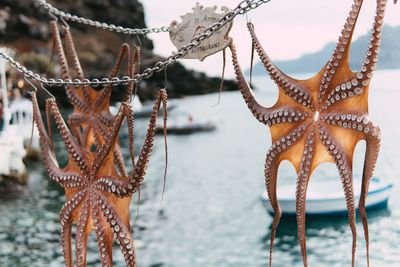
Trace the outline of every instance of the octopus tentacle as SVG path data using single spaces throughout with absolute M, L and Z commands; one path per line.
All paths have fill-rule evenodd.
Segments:
M 102 214 L 109 224 L 119 244 L 125 259 L 127 266 L 132 267 L 137 267 L 136 261 L 135 250 L 131 233 L 130 226 L 125 224 L 121 218 L 115 213 L 113 208 L 104 197 L 99 194 L 97 194 L 99 197 L 99 201 L 101 209 Z
M 72 36 L 69 27 L 62 27 L 64 28 L 66 44 L 67 53 L 72 59 L 73 66 L 76 72 L 78 79 L 82 80 L 86 78 L 85 77 L 76 51 Z M 88 88 L 85 86 L 83 86 L 79 89 L 82 90 L 83 97 L 85 101 L 86 105 L 91 105 L 91 99 L 89 95 Z
M 104 143 L 104 139 L 109 133 L 109 128 L 110 130 L 113 126 L 114 124 L 115 116 L 113 120 L 113 121 L 110 126 L 107 126 L 101 122 L 102 121 L 96 120 L 94 123 L 95 127 L 92 128 L 94 128 L 93 131 L 100 138 L 97 138 L 99 143 Z
M 128 69 L 130 65 L 130 47 L 127 43 L 123 43 L 121 47 L 115 64 L 109 75 L 110 80 L 111 78 L 116 76 L 120 68 L 124 55 L 127 54 L 128 60 Z M 105 87 L 97 98 L 95 102 L 95 107 L 101 105 L 105 100 L 109 101 L 109 96 L 111 92 L 112 88 L 112 84 L 110 84 Z
M 136 192 L 136 188 L 132 186 L 131 182 L 129 188 L 126 184 L 126 179 L 122 179 L 116 178 L 109 176 L 103 176 L 99 178 L 93 183 L 94 187 L 99 190 L 113 194 L 114 194 L 119 197 L 123 197 L 127 196 L 132 193 Z
M 323 110 L 325 110 L 332 106 L 336 103 L 347 99 L 356 96 L 360 95 L 364 93 L 364 88 L 359 86 L 359 82 L 356 77 L 353 77 L 353 78 L 343 83 L 336 86 L 329 94 L 322 107 Z
M 61 171 L 58 165 L 55 154 L 54 155 L 53 145 L 47 133 L 42 119 L 40 113 L 39 107 L 37 101 L 36 94 L 32 91 L 31 95 L 33 107 L 33 119 L 37 126 L 39 132 L 41 149 L 45 165 L 49 175 L 50 179 L 51 179 L 61 185 L 63 188 L 82 187 L 86 184 L 85 180 L 79 175 L 75 173 L 65 173 Z M 48 124 L 48 128 L 51 129 L 50 118 L 50 102 L 46 101 L 46 109 Z
M 133 109 L 129 108 L 130 109 L 127 109 L 128 114 L 127 115 L 128 133 L 129 143 L 129 150 L 131 158 L 132 166 L 135 166 L 135 162 L 134 143 L 134 114 Z
M 380 145 L 380 129 L 365 116 L 350 114 L 329 113 L 321 117 L 321 121 L 322 121 L 328 124 L 346 129 L 350 129 L 358 132 L 364 135 L 367 144 L 367 148 L 365 153 L 364 170 L 362 180 L 360 200 L 358 204 L 360 217 L 363 224 L 365 241 L 366 241 L 367 262 L 369 267 L 369 241 L 368 230 L 367 215 L 365 209 L 365 203 L 368 193 L 368 189 L 378 156 Z
M 241 70 L 240 66 L 237 61 L 236 50 L 233 44 L 231 44 L 230 48 L 232 52 L 232 58 L 239 87 L 243 97 L 252 113 L 260 122 L 266 125 L 270 126 L 281 123 L 289 122 L 295 122 L 304 120 L 310 116 L 308 112 L 302 110 L 291 108 L 285 108 L 285 107 L 277 109 L 270 108 L 266 108 L 262 106 L 258 103 L 253 94 L 251 89 L 246 82 Z
M 70 102 L 74 107 L 79 109 L 83 111 L 84 112 L 89 112 L 89 107 L 85 102 L 80 99 L 80 97 L 73 92 L 72 91 L 72 90 L 67 88 L 66 90 L 67 96 Z
M 114 160 L 117 167 L 121 173 L 122 176 L 127 177 L 128 175 L 128 173 L 125 166 L 122 153 L 121 148 L 118 143 L 115 144 L 114 153 Z
M 80 113 L 73 113 L 68 116 L 68 125 L 70 126 L 70 130 L 73 136 L 75 136 L 78 141 L 79 144 L 84 144 L 84 140 L 82 130 L 81 132 L 81 127 L 83 124 L 88 122 L 88 121 L 87 117 Z
M 51 21 L 50 23 L 51 25 L 52 33 L 54 40 L 56 51 L 59 59 L 61 70 L 61 77 L 65 80 L 71 80 L 71 75 L 70 75 L 68 63 L 66 58 L 62 44 L 60 35 L 57 23 L 57 21 Z M 67 87 L 66 88 L 66 93 L 68 98 L 71 103 L 72 104 L 76 107 L 83 110 L 87 110 L 88 106 L 82 101 L 76 93 L 76 91 L 73 87 L 69 86 Z
M 268 152 L 266 157 L 265 170 L 265 180 L 267 192 L 272 207 L 274 211 L 274 216 L 271 228 L 270 252 L 269 265 L 272 266 L 272 252 L 277 228 L 282 214 L 281 209 L 278 202 L 276 193 L 277 187 L 277 175 L 280 158 L 281 153 L 288 149 L 300 139 L 304 134 L 307 128 L 307 125 L 302 125 L 297 127 L 290 133 L 286 136 L 276 141 L 272 144 L 271 148 Z
M 326 94 L 329 90 L 330 81 L 332 80 L 336 72 L 342 64 L 348 64 L 348 58 L 350 47 L 351 42 L 353 35 L 355 27 L 363 2 L 363 0 L 355 0 L 352 6 L 351 10 L 344 26 L 340 37 L 332 56 L 327 65 L 325 69 L 318 93 L 318 97 L 319 103 L 322 103 Z
M 163 104 L 164 116 L 164 127 L 166 122 L 166 97 L 167 97 L 165 89 L 162 89 L 154 104 L 151 116 L 149 120 L 149 124 L 144 144 L 139 155 L 136 165 L 132 156 L 132 162 L 134 165 L 134 170 L 130 178 L 131 179 L 117 179 L 107 176 L 99 178 L 94 184 L 98 189 L 115 194 L 120 197 L 124 197 L 133 192 L 135 192 L 143 181 L 154 142 L 154 135 L 157 116 L 161 103 Z M 133 128 L 133 122 L 132 111 L 128 105 L 127 109 L 128 123 L 128 128 Z M 130 149 L 131 157 L 133 152 L 133 142 L 130 140 Z M 133 138 L 133 129 L 129 130 L 130 139 Z
M 384 17 L 386 8 L 387 0 L 377 0 L 377 4 L 376 13 L 374 21 L 373 28 L 371 32 L 370 40 L 363 63 L 360 70 L 356 74 L 356 75 L 349 80 L 335 87 L 336 93 L 331 93 L 328 98 L 327 102 L 325 104 L 325 110 L 329 106 L 340 100 L 338 96 L 339 88 L 341 89 L 340 95 L 348 95 L 341 98 L 344 99 L 363 93 L 365 89 L 364 87 L 368 86 L 373 75 L 373 71 L 376 69 L 376 65 L 378 61 L 378 55 L 380 50 L 383 22 Z
M 365 116 L 359 116 L 351 114 L 337 114 L 331 113 L 322 117 L 322 121 L 331 125 L 335 125 L 339 127 L 355 130 L 365 135 L 366 145 L 366 149 L 361 189 L 361 193 L 359 203 L 359 212 L 363 225 L 366 244 L 367 262 L 369 267 L 369 241 L 367 217 L 365 207 L 366 198 L 368 193 L 369 184 L 375 167 L 380 147 L 380 129 Z
M 264 107 L 256 100 L 254 95 L 251 89 L 245 79 L 240 66 L 237 59 L 236 49 L 233 43 L 231 43 L 230 47 L 232 54 L 232 61 L 234 66 L 236 78 L 237 78 L 239 88 L 244 99 L 248 107 L 252 113 L 255 118 L 261 122 L 267 125 L 272 125 L 278 123 L 278 120 L 283 122 L 286 121 L 288 122 L 301 120 L 307 116 L 308 116 L 308 113 L 299 110 L 289 109 L 280 109 L 276 110 Z
M 55 180 L 54 179 L 54 175 L 61 175 L 63 174 L 60 169 L 54 153 L 52 141 L 49 137 L 45 127 L 41 116 L 40 111 L 35 92 L 30 92 L 31 96 L 32 103 L 33 109 L 33 120 L 37 127 L 39 134 L 41 150 L 44 163 L 51 179 Z M 58 182 L 60 181 L 54 180 Z
M 128 58 L 127 75 L 132 78 L 134 73 L 135 69 L 136 62 L 134 60 L 136 56 L 137 55 L 131 56 L 129 53 Z M 133 89 L 135 88 L 136 84 L 134 83 L 129 83 L 127 87 L 127 89 L 123 99 L 123 101 L 128 102 L 129 102 L 131 98 L 133 93 Z M 137 51 L 138 50 L 134 51 L 137 52 Z
M 351 160 L 345 155 L 342 148 L 329 136 L 332 136 L 324 126 L 320 122 L 320 137 L 321 141 L 325 148 L 333 159 L 338 169 L 341 179 L 345 194 L 346 204 L 348 212 L 349 223 L 352 234 L 353 241 L 352 244 L 352 267 L 356 266 L 355 265 L 355 261 L 356 241 L 357 240 L 356 233 L 356 221 L 354 200 L 354 196 L 353 181 Z
M 147 131 L 145 141 L 141 150 L 139 154 L 137 162 L 134 169 L 134 179 L 136 176 L 136 182 L 138 186 L 145 175 L 145 171 L 146 171 L 149 159 L 154 143 L 154 139 L 156 122 L 161 103 L 162 103 L 163 107 L 164 119 L 164 128 L 166 123 L 166 116 L 167 108 L 166 110 L 167 93 L 165 89 L 160 89 L 158 96 L 153 106 L 153 109 L 150 117 Z
M 72 213 L 80 204 L 86 196 L 86 190 L 83 190 L 74 195 L 70 200 L 65 203 L 60 212 L 61 232 L 61 236 L 63 251 L 65 262 L 67 267 L 73 267 L 72 250 L 71 240 L 72 222 Z
M 232 55 L 232 61 L 234 68 L 238 86 L 243 97 L 247 105 L 251 111 L 253 115 L 257 118 L 263 118 L 268 114 L 269 116 L 269 109 L 261 105 L 256 99 L 251 89 L 247 83 L 243 74 L 237 58 L 236 48 L 235 48 L 233 42 L 229 45 Z
M 100 112 L 95 114 L 96 119 L 100 121 L 100 122 L 108 127 L 111 127 L 114 121 L 114 116 L 108 113 L 102 112 Z
M 294 79 L 285 74 L 274 64 L 265 51 L 262 47 L 255 33 L 253 23 L 246 23 L 249 31 L 255 48 L 264 66 L 271 78 L 283 90 L 285 94 L 289 96 L 299 103 L 313 110 L 314 109 L 311 96 L 306 88 Z
M 105 228 L 106 222 L 104 218 L 100 215 L 100 211 L 98 207 L 100 205 L 95 205 L 93 204 L 93 208 L 92 212 L 94 228 L 99 249 L 100 260 L 103 267 L 112 267 L 112 245 L 113 241 L 111 232 Z M 95 200 L 92 200 L 92 203 L 94 203 Z
M 364 166 L 362 180 L 360 199 L 358 204 L 359 210 L 359 214 L 363 225 L 364 233 L 366 244 L 367 266 L 370 267 L 369 258 L 369 241 L 368 226 L 367 215 L 365 206 L 368 193 L 369 184 L 373 174 L 377 160 L 380 148 L 380 140 L 379 136 L 375 138 L 368 137 L 366 141 L 366 148 Z
M 303 260 L 304 266 L 308 266 L 307 260 L 306 239 L 305 218 L 306 198 L 306 194 L 310 177 L 312 171 L 311 166 L 315 151 L 315 132 L 314 127 L 311 128 L 306 141 L 303 154 L 300 165 L 300 171 L 298 172 L 298 176 L 296 188 L 296 213 L 298 232 L 298 239 L 300 244 Z
M 59 171 L 57 172 L 49 172 L 49 175 L 51 179 L 59 184 L 64 188 L 81 188 L 86 186 L 87 182 L 83 177 L 76 173 L 70 172 L 63 172 Z
M 130 178 L 131 179 L 117 179 L 107 176 L 99 178 L 94 184 L 98 189 L 115 194 L 120 197 L 124 197 L 136 191 L 143 181 L 154 142 L 154 135 L 157 116 L 161 103 L 163 103 L 164 117 L 164 127 L 166 122 L 166 97 L 167 97 L 165 89 L 162 89 L 154 104 L 151 116 L 149 120 L 149 124 L 144 144 L 139 155 L 136 165 L 132 156 L 132 162 L 134 165 L 134 170 Z M 129 106 L 127 108 L 128 124 L 128 128 L 133 127 L 133 113 Z M 133 154 L 133 142 L 130 140 L 130 153 Z M 133 129 L 129 130 L 130 139 L 133 139 Z
M 82 150 L 78 143 L 75 140 L 65 122 L 60 112 L 54 99 L 49 99 L 50 107 L 56 123 L 58 128 L 59 129 L 66 148 L 73 161 L 77 164 L 80 170 L 84 173 L 88 173 L 88 165 L 86 159 Z
M 67 52 L 72 58 L 73 66 L 77 74 L 77 77 L 81 80 L 83 80 L 85 77 L 79 60 L 75 47 L 71 33 L 70 29 L 68 27 L 64 27 L 66 46 Z
M 87 241 L 89 229 L 88 221 L 90 214 L 90 201 L 86 201 L 83 205 L 81 211 L 78 221 L 76 231 L 76 263 L 77 267 L 86 267 L 86 253 Z
M 133 68 L 132 70 L 132 74 L 138 73 L 140 71 L 141 61 L 141 48 L 138 46 L 134 46 L 135 50 L 135 51 L 132 58 L 132 64 Z
M 67 60 L 64 51 L 57 23 L 58 22 L 54 20 L 50 22 L 53 38 L 57 54 L 60 62 L 61 72 L 61 77 L 64 79 L 71 79 Z
M 47 136 L 49 137 L 50 145 L 51 149 L 54 151 L 53 132 L 51 120 L 52 116 L 51 115 L 51 101 L 48 100 L 50 99 L 46 99 L 45 102 L 45 109 L 47 128 Z M 36 101 L 35 105 L 36 105 L 39 113 L 39 117 L 37 118 L 41 118 L 40 116 L 40 112 L 36 97 L 35 95 L 35 101 Z
M 135 50 L 131 59 L 130 64 L 128 70 L 128 75 L 129 77 L 133 77 L 136 73 L 140 71 L 140 67 L 141 61 L 140 56 L 141 58 L 141 48 L 138 46 L 134 46 Z M 127 90 L 123 99 L 123 101 L 128 102 L 132 101 L 131 100 L 133 95 L 136 95 L 136 93 L 139 83 L 130 83 L 127 88 Z
M 105 138 L 105 141 L 98 150 L 95 157 L 93 161 L 92 168 L 93 175 L 96 175 L 106 158 L 113 149 L 114 152 L 115 145 L 118 137 L 118 133 L 123 121 L 126 116 L 126 109 L 129 105 L 126 103 L 122 103 L 122 104 L 118 113 L 116 117 L 113 125 L 109 131 Z
M 288 108 L 284 107 L 285 108 L 280 108 L 276 109 L 263 117 L 259 117 L 258 120 L 262 123 L 268 125 L 269 127 L 275 125 L 275 124 L 286 123 L 296 122 L 303 121 L 310 117 L 310 114 L 307 112 L 292 108 Z
M 383 20 L 385 15 L 387 0 L 377 0 L 376 14 L 375 17 L 372 31 L 371 32 L 370 40 L 363 64 L 361 67 L 361 71 L 357 73 L 357 78 L 359 82 L 364 86 L 370 85 L 368 84 L 373 75 L 373 71 L 375 70 L 381 43 L 382 30 L 383 26 Z
M 334 113 L 329 113 L 321 117 L 321 121 L 322 121 L 330 125 L 336 126 L 347 129 L 352 129 L 364 134 L 368 139 L 375 139 L 380 138 L 380 130 L 369 118 L 365 116 L 352 114 Z
M 73 113 L 68 116 L 68 124 L 71 125 L 79 125 L 84 123 L 88 121 L 88 118 L 82 114 L 80 113 Z

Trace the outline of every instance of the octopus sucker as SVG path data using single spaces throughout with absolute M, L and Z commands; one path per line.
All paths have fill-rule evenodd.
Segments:
M 269 265 L 272 266 L 272 249 L 276 231 L 281 215 L 281 211 L 276 194 L 277 176 L 277 170 L 281 161 L 288 160 L 293 164 L 297 172 L 296 199 L 296 214 L 298 230 L 298 237 L 304 266 L 307 266 L 306 232 L 305 231 L 306 197 L 309 180 L 316 167 L 325 162 L 332 162 L 336 164 L 343 187 L 348 213 L 349 224 L 353 238 L 351 257 L 353 267 L 355 266 L 356 235 L 356 222 L 353 186 L 353 154 L 358 141 L 365 140 L 367 149 L 365 154 L 360 201 L 358 205 L 361 220 L 363 224 L 367 255 L 366 259 L 369 267 L 369 243 L 367 218 L 365 210 L 365 204 L 368 188 L 377 160 L 380 144 L 380 130 L 368 117 L 368 94 L 370 81 L 376 67 L 381 41 L 381 33 L 387 0 L 377 0 L 376 13 L 370 40 L 363 64 L 359 70 L 354 72 L 349 67 L 349 54 L 353 34 L 363 2 L 362 0 L 355 0 L 352 6 L 338 42 L 329 60 L 317 74 L 307 80 L 299 80 L 292 78 L 286 74 L 275 65 L 262 47 L 256 35 L 254 27 L 250 22 L 247 26 L 255 49 L 270 77 L 277 84 L 279 92 L 277 102 L 271 107 L 265 107 L 258 101 L 244 77 L 238 61 L 235 46 L 231 42 L 232 61 L 239 89 L 246 104 L 254 117 L 263 124 L 269 127 L 272 139 L 272 147 L 267 154 L 265 168 L 265 176 L 268 196 L 275 213 L 272 221 Z M 289 140 L 290 144 L 285 143 L 289 133 L 304 126 L 304 130 L 296 140 Z M 290 119 L 290 114 L 297 116 Z

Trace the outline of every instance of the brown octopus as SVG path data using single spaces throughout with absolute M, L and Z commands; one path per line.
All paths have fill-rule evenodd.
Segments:
M 269 108 L 262 106 L 255 98 L 250 87 L 247 83 L 238 63 L 235 47 L 231 44 L 233 63 L 238 84 L 243 97 L 253 115 L 262 123 L 270 128 L 272 139 L 272 148 L 267 152 L 265 167 L 265 179 L 267 192 L 274 211 L 274 216 L 271 228 L 270 254 L 269 265 L 272 265 L 272 250 L 278 224 L 282 214 L 277 197 L 277 172 L 281 161 L 288 160 L 294 165 L 298 175 L 296 189 L 296 210 L 298 230 L 298 237 L 302 254 L 304 266 L 307 266 L 305 218 L 306 194 L 310 176 L 318 165 L 325 162 L 332 162 L 336 164 L 344 190 L 350 226 L 353 240 L 352 245 L 352 267 L 355 263 L 356 237 L 356 219 L 353 186 L 352 164 L 355 147 L 360 140 L 366 140 L 366 150 L 362 180 L 361 194 L 359 204 L 359 212 L 363 225 L 366 243 L 367 261 L 369 266 L 369 247 L 368 228 L 365 204 L 371 177 L 376 164 L 380 146 L 380 130 L 368 117 L 368 94 L 369 84 L 377 64 L 381 38 L 381 33 L 387 0 L 377 0 L 376 14 L 369 44 L 363 64 L 358 72 L 353 72 L 349 66 L 349 50 L 354 29 L 363 1 L 355 0 L 343 29 L 337 45 L 330 60 L 318 74 L 308 80 L 297 80 L 288 76 L 275 66 L 261 46 L 255 34 L 253 26 L 250 22 L 248 28 L 251 35 L 253 45 L 271 78 L 275 81 L 279 89 L 279 95 L 276 104 Z
M 57 127 L 60 132 L 68 154 L 68 163 L 64 168 L 60 168 L 56 159 L 51 135 L 46 131 L 40 112 L 35 92 L 31 92 L 34 114 L 34 119 L 39 131 L 41 148 L 45 165 L 51 179 L 59 184 L 64 188 L 67 200 L 60 213 L 61 225 L 61 237 L 64 256 L 67 267 L 74 266 L 71 246 L 72 224 L 76 222 L 76 266 L 86 266 L 86 245 L 89 234 L 93 228 L 96 234 L 102 266 L 113 266 L 112 259 L 112 246 L 114 238 L 120 246 L 128 267 L 137 266 L 130 222 L 129 207 L 132 194 L 137 191 L 143 181 L 154 142 L 154 135 L 157 115 L 162 102 L 164 113 L 164 129 L 166 125 L 166 106 L 167 96 L 166 91 L 162 88 L 154 104 L 150 119 L 145 141 L 136 163 L 133 154 L 133 143 L 130 141 L 130 148 L 132 163 L 134 167 L 131 175 L 127 176 L 118 173 L 116 169 L 113 152 L 116 146 L 121 125 L 126 117 L 129 130 L 129 138 L 133 141 L 133 111 L 129 103 L 123 102 L 118 113 L 112 123 L 110 130 L 104 138 L 104 143 L 94 152 L 80 145 L 70 131 L 63 119 L 54 98 L 46 99 L 46 111 L 48 123 L 53 115 Z
M 74 108 L 73 112 L 68 119 L 68 123 L 74 136 L 77 138 L 79 143 L 85 146 L 89 149 L 96 150 L 94 149 L 105 142 L 104 138 L 112 125 L 114 118 L 110 111 L 110 97 L 112 89 L 112 85 L 108 85 L 99 91 L 89 86 L 84 86 L 77 88 L 73 86 L 66 87 L 67 97 Z M 136 48 L 134 56 L 131 56 L 130 46 L 124 42 L 121 48 L 115 64 L 109 75 L 110 79 L 118 74 L 124 55 L 127 54 L 128 62 L 127 61 L 128 76 L 132 77 L 139 65 L 140 49 Z M 72 80 L 66 55 L 63 48 L 57 24 L 57 21 L 52 21 L 51 26 L 55 48 L 61 69 L 61 77 L 65 80 Z M 72 62 L 76 76 L 79 80 L 84 80 L 85 77 L 77 54 L 69 27 L 64 26 L 66 50 Z M 119 171 L 126 176 L 127 174 L 119 144 L 117 142 L 114 152 Z M 129 101 L 132 96 L 135 84 L 129 83 L 123 102 Z

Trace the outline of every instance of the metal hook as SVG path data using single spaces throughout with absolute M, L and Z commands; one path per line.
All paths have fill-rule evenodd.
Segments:
M 60 19 L 63 25 L 66 30 L 70 30 L 70 26 L 69 25 L 61 15 L 60 18 Z
M 34 92 L 36 93 L 38 90 L 36 86 L 26 77 L 28 76 L 24 76 L 24 80 L 32 86 Z M 31 93 L 29 90 L 28 93 Z
M 54 95 L 49 92 L 43 85 L 43 83 L 41 83 L 41 87 L 54 101 L 56 99 Z
M 53 13 L 49 11 L 48 13 L 49 15 L 52 19 L 53 20 L 57 22 L 58 21 L 58 17 L 53 14 Z
M 168 81 L 167 81 L 168 79 L 167 70 L 169 63 L 167 63 L 164 68 L 164 80 L 165 78 L 164 84 L 165 82 L 164 86 L 166 90 L 167 89 L 167 85 Z
M 248 14 L 247 12 L 245 15 L 246 19 L 246 23 L 251 23 L 251 19 Z
M 136 34 L 135 36 L 137 41 L 138 41 L 138 45 L 137 45 L 140 49 L 142 47 L 142 43 L 140 38 L 139 35 Z

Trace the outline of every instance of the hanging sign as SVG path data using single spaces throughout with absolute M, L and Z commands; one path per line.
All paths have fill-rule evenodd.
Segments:
M 173 21 L 170 26 L 170 38 L 173 44 L 179 49 L 191 42 L 191 41 L 195 36 L 200 34 L 208 27 L 215 23 L 230 10 L 226 7 L 221 8 L 222 13 L 216 13 L 217 6 L 211 7 L 204 7 L 198 4 L 192 9 L 194 12 L 181 16 L 182 22 Z M 208 38 L 202 41 L 200 45 L 190 50 L 183 58 L 190 59 L 198 59 L 202 61 L 207 57 L 220 51 L 227 47 L 231 41 L 228 34 L 232 26 L 232 20 Z

